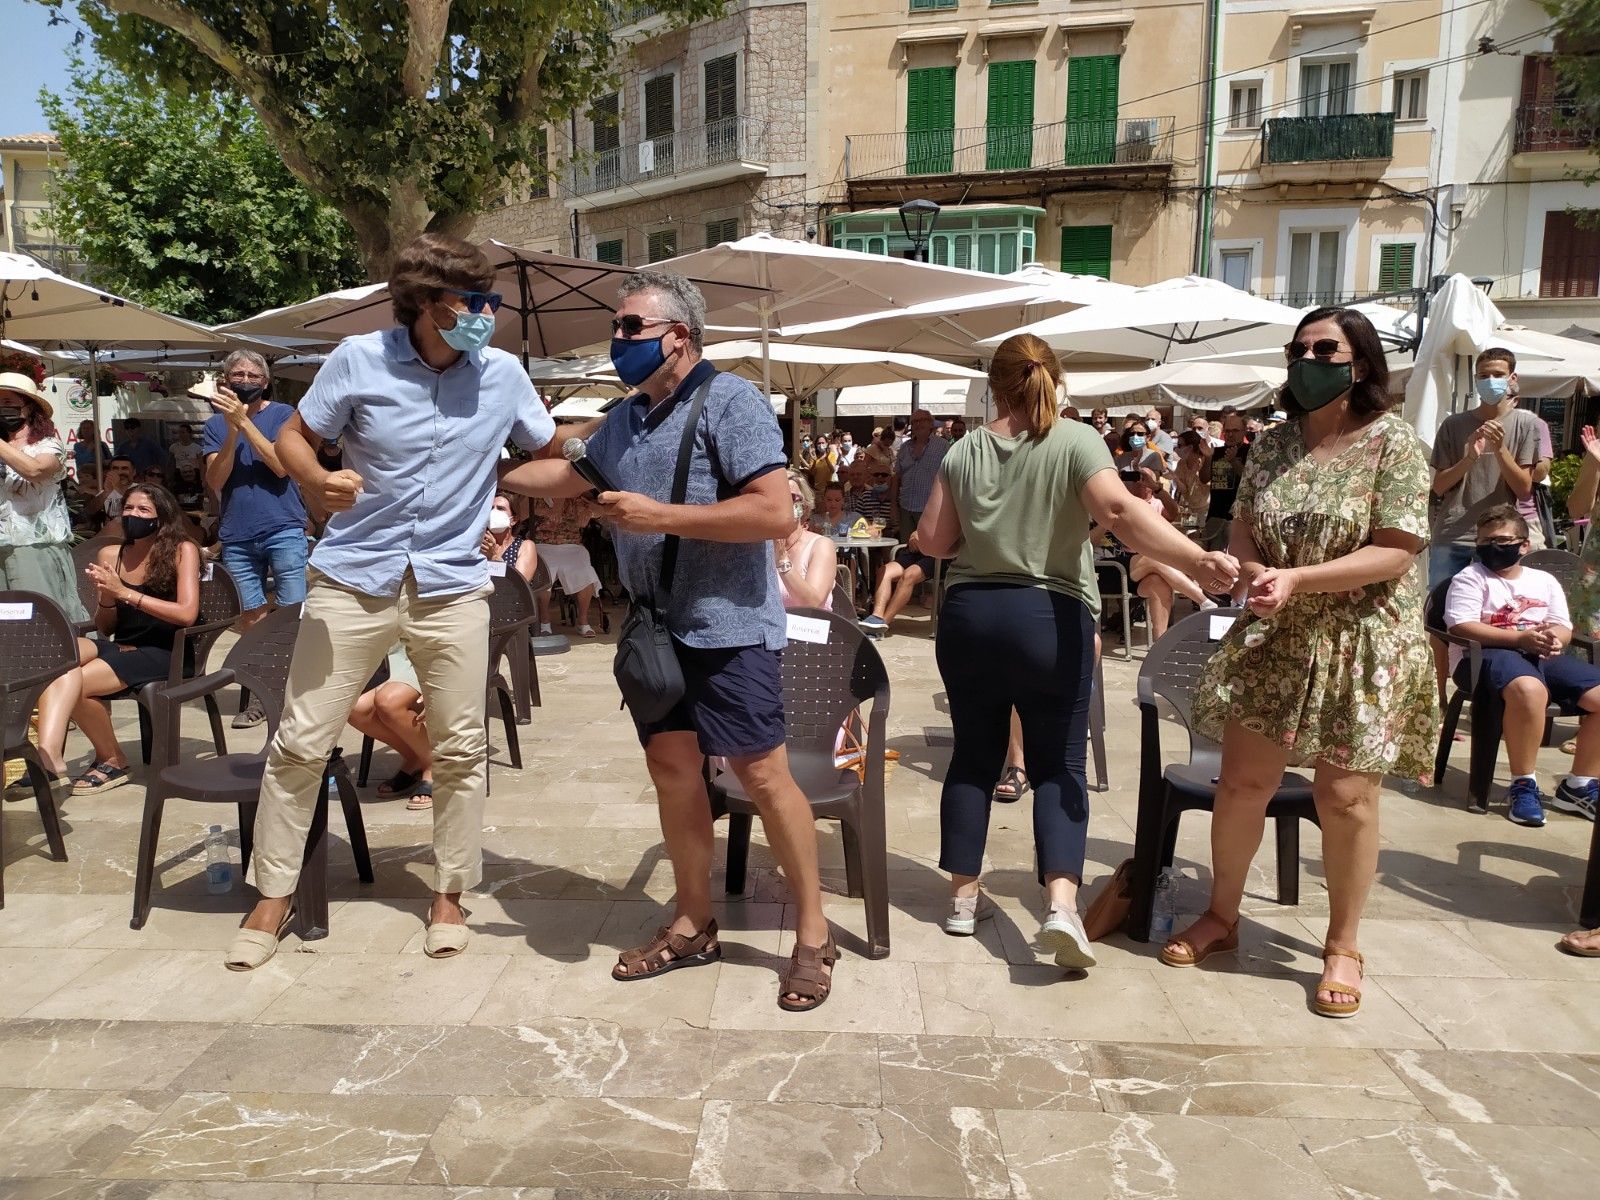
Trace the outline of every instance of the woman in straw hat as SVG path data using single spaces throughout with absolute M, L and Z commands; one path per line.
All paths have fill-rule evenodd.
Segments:
M 17 372 L 0 374 L 0 590 L 24 590 L 44 594 L 60 605 L 73 622 L 85 619 L 69 550 L 72 537 L 70 519 L 61 487 L 67 473 L 67 451 L 55 428 L 52 405 L 29 376 Z

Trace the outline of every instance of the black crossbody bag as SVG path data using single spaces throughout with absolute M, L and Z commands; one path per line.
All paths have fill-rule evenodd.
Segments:
M 625 706 L 640 723 L 652 723 L 665 717 L 684 697 L 685 683 L 666 620 L 671 604 L 671 590 L 680 541 L 677 535 L 668 535 L 664 541 L 659 583 L 653 598 L 633 598 L 620 630 L 613 670 Z M 713 376 L 697 390 L 685 422 L 677 459 L 670 503 L 678 506 L 685 502 L 694 441 Z

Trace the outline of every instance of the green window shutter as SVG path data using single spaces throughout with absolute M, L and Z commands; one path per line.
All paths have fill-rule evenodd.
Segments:
M 611 93 L 595 101 L 591 109 L 591 119 L 593 123 L 592 149 L 598 153 L 617 149 L 620 143 L 619 99 L 617 93 Z
M 623 251 L 623 241 L 618 239 L 597 242 L 595 246 L 595 260 L 603 263 L 619 266 L 623 265 L 624 256 Z
M 705 222 L 705 247 L 710 248 L 725 242 L 730 242 L 738 239 L 738 221 L 736 217 Z
M 1416 243 L 1392 243 L 1380 246 L 1378 290 L 1385 293 L 1413 288 L 1415 281 Z
M 647 249 L 647 261 L 652 264 L 675 256 L 677 252 L 677 237 L 676 230 L 669 229 L 653 232 L 648 236 Z
M 1120 61 L 1117 55 L 1069 57 L 1065 148 L 1067 165 L 1104 165 L 1115 161 Z
M 739 152 L 737 97 L 737 56 L 730 54 L 705 62 L 703 71 L 706 160 L 708 164 L 727 162 L 737 157 Z
M 1032 59 L 1012 62 L 990 63 L 987 69 L 988 77 L 986 170 L 1023 170 L 1032 165 L 1035 63 Z
M 1109 280 L 1112 243 L 1112 227 L 1108 225 L 1095 226 L 1062 226 L 1061 231 L 1061 271 L 1065 273 L 1097 276 Z
M 648 159 L 641 158 L 639 165 L 641 174 L 669 174 L 673 168 L 675 143 L 676 95 L 675 74 L 670 73 L 648 80 L 644 89 L 644 137 L 652 144 Z M 644 169 L 648 162 L 649 170 Z
M 955 86 L 955 66 L 912 69 L 907 72 L 907 173 L 912 174 L 947 173 L 952 170 Z
M 958 0 L 910 0 L 910 11 L 929 11 L 943 9 L 952 9 L 957 7 Z

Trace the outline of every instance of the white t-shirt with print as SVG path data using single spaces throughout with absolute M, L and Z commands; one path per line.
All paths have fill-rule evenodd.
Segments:
M 1560 583 L 1551 573 L 1523 566 L 1515 578 L 1508 578 L 1491 571 L 1480 562 L 1474 562 L 1454 577 L 1447 594 L 1444 615 L 1446 630 L 1470 622 L 1484 623 L 1498 629 L 1523 631 L 1550 624 L 1572 629 L 1567 601 Z M 1450 667 L 1452 673 L 1463 656 L 1463 649 L 1452 645 Z

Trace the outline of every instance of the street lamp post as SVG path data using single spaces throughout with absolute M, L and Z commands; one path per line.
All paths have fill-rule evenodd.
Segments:
M 899 215 L 905 235 L 911 244 L 911 256 L 914 261 L 927 262 L 927 249 L 937 221 L 941 205 L 924 198 L 916 198 L 899 205 Z M 911 414 L 914 418 L 920 404 L 920 381 L 914 379 L 911 384 Z

